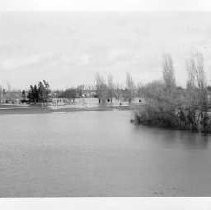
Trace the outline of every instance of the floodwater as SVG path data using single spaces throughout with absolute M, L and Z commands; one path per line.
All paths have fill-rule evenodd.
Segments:
M 0 122 L 0 197 L 18 197 L 85 196 L 211 196 L 211 150 L 210 137 L 184 131 L 176 131 L 145 127 L 137 127 L 130 123 L 131 115 L 130 111 L 111 111 L 93 112 L 81 112 L 21 115 L 2 115 Z

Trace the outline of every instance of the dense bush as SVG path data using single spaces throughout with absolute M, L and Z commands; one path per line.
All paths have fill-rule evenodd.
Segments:
M 195 131 L 205 132 L 206 133 L 211 132 L 211 121 L 208 110 L 207 91 L 205 76 L 203 68 L 203 60 L 200 54 L 195 57 L 191 58 L 190 63 L 192 65 L 188 64 L 188 75 L 187 88 L 185 89 L 176 86 L 173 64 L 172 60 L 170 56 L 165 56 L 163 64 L 163 81 L 155 81 L 141 87 L 139 91 L 144 98 L 146 103 L 135 110 L 134 121 L 138 124 L 163 127 L 177 129 L 185 129 Z
M 193 109 L 186 107 L 182 107 L 176 108 L 176 106 L 174 110 L 159 110 L 159 108 L 148 105 L 144 105 L 141 109 L 135 111 L 134 118 L 134 122 L 137 124 L 147 125 L 152 126 L 156 126 L 174 129 L 190 130 L 195 131 L 207 133 L 211 133 L 211 120 L 206 111 L 201 111 L 198 109 Z

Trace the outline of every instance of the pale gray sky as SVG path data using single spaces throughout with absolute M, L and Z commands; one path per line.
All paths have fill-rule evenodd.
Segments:
M 53 88 L 63 88 L 82 83 L 93 83 L 96 71 L 105 74 L 112 73 L 116 81 L 123 83 L 125 80 L 125 73 L 129 72 L 133 75 L 135 82 L 147 82 L 161 77 L 162 65 L 161 67 L 163 53 L 170 53 L 174 61 L 177 81 L 179 85 L 184 85 L 186 76 L 185 65 L 185 60 L 193 51 L 198 50 L 204 54 L 205 60 L 205 68 L 209 80 L 211 76 L 211 12 L 119 12 L 28 12 L 0 12 L 0 83 L 3 84 L 10 82 L 13 88 L 24 88 L 31 83 L 44 79 L 48 80 Z
M 90 11 L 115 11 L 135 11 L 133 10 L 139 11 L 166 10 L 177 10 L 184 11 L 188 10 L 197 11 L 202 10 L 211 11 L 211 5 L 210 0 L 0 0 L 0 10 L 3 11 L 7 10 L 8 11 L 38 11 L 59 11 L 85 11 L 83 10 Z

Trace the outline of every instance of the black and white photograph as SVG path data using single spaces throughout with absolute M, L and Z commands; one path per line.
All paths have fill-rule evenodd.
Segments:
M 118 1 L 116 5 L 113 1 L 55 0 L 9 0 L 0 2 L 0 198 L 56 198 L 65 197 L 69 198 L 102 197 L 211 197 L 211 9 L 206 8 L 207 1 L 168 1 L 164 0 L 158 1 Z

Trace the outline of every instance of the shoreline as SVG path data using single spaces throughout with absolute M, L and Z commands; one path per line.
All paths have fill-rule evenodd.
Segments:
M 15 114 L 45 114 L 50 113 L 67 112 L 71 112 L 90 111 L 107 111 L 120 110 L 118 111 L 132 110 L 132 107 L 130 106 L 106 106 L 88 107 L 60 107 L 53 109 L 49 107 L 31 106 L 25 106 L 7 105 L 0 105 L 0 115 Z

